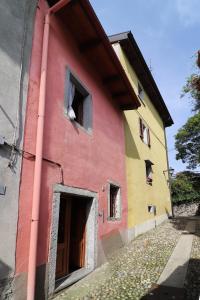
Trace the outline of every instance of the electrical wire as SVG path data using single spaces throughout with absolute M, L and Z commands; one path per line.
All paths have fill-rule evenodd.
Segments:
M 16 114 L 16 120 L 15 125 L 12 142 L 12 148 L 9 160 L 9 167 L 13 168 L 14 165 L 16 160 L 14 148 L 16 146 L 17 142 L 17 130 L 19 133 L 20 127 L 19 129 L 20 115 L 20 108 L 23 96 L 23 82 L 24 66 L 25 46 L 27 34 L 28 25 L 27 18 L 30 7 L 29 2 L 29 0 L 27 0 L 25 6 L 24 13 L 23 26 L 23 30 L 22 43 L 20 55 L 20 68 L 19 87 L 19 100 L 17 109 Z
M 8 144 L 10 143 L 5 142 L 5 145 L 9 146 L 12 149 L 20 155 L 22 155 L 23 158 L 30 160 L 35 160 L 36 155 L 32 153 L 25 150 L 20 149 L 14 145 Z M 60 183 L 63 184 L 64 184 L 64 173 L 63 168 L 61 164 L 52 160 L 43 157 L 42 160 L 54 165 L 60 168 L 60 180 L 61 178 Z

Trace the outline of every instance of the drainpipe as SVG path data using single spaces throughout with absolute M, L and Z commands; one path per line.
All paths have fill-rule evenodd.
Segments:
M 171 176 L 169 170 L 170 166 L 169 168 L 169 164 L 168 149 L 167 143 L 166 130 L 164 126 L 164 133 L 165 143 L 166 155 L 167 163 L 167 167 L 168 173 L 167 171 L 169 183 L 170 200 L 171 205 L 172 217 L 173 219 L 174 217 L 173 205 L 172 198 L 171 183 Z
M 45 21 L 43 39 L 42 59 L 41 66 L 41 71 L 40 84 L 39 97 L 38 116 L 37 127 L 36 150 L 36 154 L 34 176 L 33 188 L 32 211 L 31 222 L 30 245 L 29 251 L 28 272 L 27 295 L 27 300 L 34 300 L 35 288 L 35 281 L 37 257 L 37 250 L 38 228 L 39 218 L 40 198 L 40 194 L 42 166 L 43 139 L 44 123 L 45 111 L 46 89 L 47 65 L 48 48 L 49 34 L 49 28 L 50 16 L 48 12 L 45 17 Z
M 40 196 L 42 165 L 43 141 L 44 122 L 45 114 L 46 90 L 47 65 L 48 49 L 49 36 L 50 22 L 50 14 L 56 12 L 69 3 L 72 0 L 61 0 L 49 9 L 45 17 L 45 21 L 43 37 L 42 60 L 41 65 L 40 86 L 39 95 L 38 118 L 37 127 L 36 148 L 34 177 L 33 188 L 32 210 L 31 221 L 30 244 L 29 252 L 28 271 L 27 294 L 27 300 L 34 300 L 35 296 L 35 281 L 36 277 L 37 255 L 37 248 L 38 232 L 39 216 L 40 200 Z

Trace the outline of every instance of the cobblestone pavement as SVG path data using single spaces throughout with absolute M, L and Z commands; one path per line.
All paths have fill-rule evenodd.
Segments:
M 99 268 L 84 279 L 75 284 L 70 288 L 56 295 L 55 300 L 77 300 L 81 299 L 85 300 L 89 300 L 93 299 L 98 300 L 106 299 L 107 300 L 124 299 L 139 300 L 144 295 L 145 295 L 154 282 L 156 283 L 168 260 L 178 240 L 185 225 L 184 221 L 172 222 L 168 221 L 154 229 L 138 237 L 128 245 L 118 251 L 110 258 L 108 263 Z M 196 236 L 192 253 L 192 257 L 195 259 L 200 257 L 200 253 L 198 251 L 200 244 L 199 237 Z M 188 280 L 188 285 L 193 280 L 189 275 Z M 194 268 L 194 267 L 191 261 L 190 268 Z M 193 300 L 194 298 L 187 298 Z

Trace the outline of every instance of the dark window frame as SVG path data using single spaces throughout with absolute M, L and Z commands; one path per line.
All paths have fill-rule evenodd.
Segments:
M 150 129 L 149 128 L 144 122 L 142 118 L 139 118 L 139 132 L 141 140 L 150 148 L 151 146 Z M 147 134 L 146 132 L 147 136 L 147 142 L 145 142 L 144 137 L 144 131 L 146 128 Z
M 109 182 L 108 185 L 108 218 L 107 216 L 108 221 L 120 221 L 121 219 L 121 208 L 122 204 L 121 195 L 121 187 L 117 184 L 113 182 Z M 115 200 L 115 205 L 114 203 L 115 208 L 111 207 L 113 203 L 110 202 L 113 201 L 113 196 L 115 197 L 114 202 Z M 113 191 L 113 193 L 111 196 L 111 191 Z
M 92 133 L 93 121 L 93 113 L 92 96 L 90 92 L 87 88 L 78 77 L 78 76 L 74 74 L 68 66 L 66 69 L 65 90 L 65 114 L 70 121 L 74 123 L 78 127 L 84 130 L 88 133 Z M 69 96 L 69 90 L 70 80 L 75 86 L 75 96 L 76 94 L 76 90 L 78 94 L 79 93 L 81 99 L 81 95 L 83 97 L 82 101 L 82 121 L 80 121 L 80 115 L 77 119 L 79 120 L 73 119 L 75 120 L 71 119 L 70 118 L 68 114 Z M 74 110 L 74 107 L 75 103 L 72 103 L 72 107 Z
M 149 160 L 145 160 L 145 166 L 146 182 L 147 184 L 152 185 L 153 183 L 153 170 L 152 166 L 155 165 Z

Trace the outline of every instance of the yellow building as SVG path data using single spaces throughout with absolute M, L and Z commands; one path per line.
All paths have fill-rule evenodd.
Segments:
M 135 41 L 131 32 L 128 32 L 120 34 L 114 35 L 109 38 L 118 57 L 142 105 L 136 110 L 129 110 L 125 111 L 126 161 L 128 191 L 128 240 L 130 241 L 136 236 L 154 227 L 162 222 L 171 214 L 171 204 L 169 182 L 169 173 L 165 128 L 173 124 L 173 121 L 160 93 L 149 69 Z

